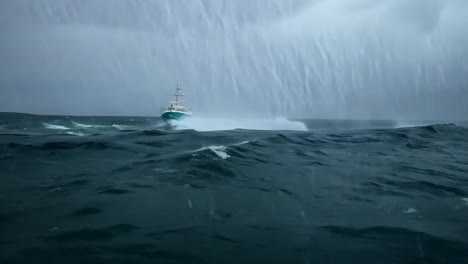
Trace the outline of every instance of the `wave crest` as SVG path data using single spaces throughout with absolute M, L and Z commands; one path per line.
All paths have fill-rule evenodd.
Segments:
M 48 129 L 63 130 L 67 130 L 71 128 L 69 128 L 64 126 L 58 125 L 47 123 L 43 123 L 44 127 Z
M 184 129 L 191 129 L 199 131 L 208 131 L 231 130 L 236 129 L 259 130 L 281 130 L 304 131 L 308 130 L 305 124 L 299 121 L 292 121 L 282 117 L 278 117 L 274 119 L 229 119 L 213 118 L 193 117 L 185 119 L 171 122 L 172 126 L 179 130 Z

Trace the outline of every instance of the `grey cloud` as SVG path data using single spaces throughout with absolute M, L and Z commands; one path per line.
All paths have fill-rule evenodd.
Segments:
M 285 0 L 265 1 L 261 0 L 239 1 L 217 0 L 152 1 L 146 0 L 131 1 L 75 0 L 66 1 L 54 0 L 27 1 L 23 0 L 5 0 L 0 2 L 0 111 L 20 111 L 42 113 L 125 115 L 154 115 L 167 103 L 169 90 L 178 82 L 186 89 L 188 102 L 197 113 L 212 114 L 214 108 L 222 116 L 248 115 L 335 118 L 455 119 L 468 117 L 468 19 L 465 15 L 468 5 L 456 0 L 405 1 L 401 0 L 343 0 L 301 1 Z

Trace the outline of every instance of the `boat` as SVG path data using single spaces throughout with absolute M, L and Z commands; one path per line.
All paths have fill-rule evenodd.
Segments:
M 181 89 L 178 84 L 176 87 L 175 93 L 170 94 L 175 96 L 175 101 L 170 101 L 170 103 L 169 107 L 163 108 L 161 110 L 161 117 L 164 121 L 168 122 L 176 120 L 180 120 L 191 116 L 192 115 L 191 110 L 190 108 L 185 107 L 181 105 L 181 100 L 180 102 L 179 98 L 186 95 L 181 93 Z

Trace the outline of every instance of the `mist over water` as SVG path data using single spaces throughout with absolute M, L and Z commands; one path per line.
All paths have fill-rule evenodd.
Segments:
M 39 1 L 5 0 L 0 2 L 0 88 L 0 111 L 89 115 L 158 115 L 160 107 L 166 106 L 169 93 L 178 82 L 189 95 L 185 101 L 199 115 L 217 117 L 264 117 L 392 119 L 437 119 L 448 120 L 465 119 L 468 114 L 468 15 L 468 2 L 461 0 L 352 0 L 319 0 L 231 1 L 226 0 L 140 1 L 73 1 L 43 0 Z
M 281 130 L 304 131 L 308 130 L 305 124 L 299 121 L 291 121 L 284 118 L 264 119 L 231 119 L 209 118 L 199 118 L 195 117 L 181 120 L 175 120 L 171 122 L 171 126 L 178 130 L 191 129 L 198 131 L 208 131 L 227 130 L 238 129 L 261 130 Z

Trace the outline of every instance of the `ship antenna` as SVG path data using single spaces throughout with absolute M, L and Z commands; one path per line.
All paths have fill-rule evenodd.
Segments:
M 177 82 L 176 89 L 176 105 L 178 105 L 179 97 L 179 93 L 180 89 L 178 84 Z
M 175 102 L 174 100 L 175 105 L 178 105 L 180 101 L 179 102 L 179 97 L 184 96 L 184 94 L 180 93 L 181 88 L 179 86 L 177 82 L 176 88 L 176 92 L 174 93 L 172 93 L 170 94 L 175 96 Z

